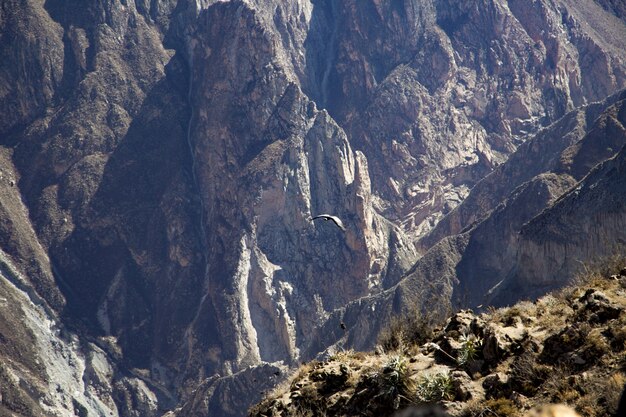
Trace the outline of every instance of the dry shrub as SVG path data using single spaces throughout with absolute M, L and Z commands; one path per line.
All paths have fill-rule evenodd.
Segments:
M 533 303 L 529 301 L 519 301 L 516 305 L 509 307 L 496 308 L 492 306 L 487 307 L 487 317 L 494 322 L 499 322 L 506 326 L 515 326 L 518 321 L 526 325 L 530 324 L 532 321 L 532 317 L 536 316 L 537 312 L 537 306 Z
M 576 387 L 575 378 L 569 377 L 571 373 L 567 368 L 560 366 L 551 371 L 542 386 L 543 395 L 552 402 L 563 403 L 571 403 L 580 397 L 580 394 Z
M 506 309 L 501 320 L 505 326 L 512 326 L 516 325 L 517 317 L 524 325 L 528 325 L 532 323 L 531 317 L 536 316 L 537 308 L 535 304 L 529 301 L 520 301 L 514 306 Z
M 626 314 L 622 313 L 622 315 L 617 319 L 610 324 L 606 334 L 609 339 L 612 350 L 617 353 L 622 352 L 626 350 Z
M 490 414 L 484 414 L 485 410 L 485 407 L 482 401 L 474 399 L 468 401 L 460 412 L 458 417 L 485 417 Z
M 320 400 L 320 397 L 317 389 L 314 384 L 310 384 L 302 387 L 300 391 L 301 395 L 301 399 L 299 402 L 307 404 L 311 404 L 316 403 Z
M 601 333 L 600 329 L 592 329 L 587 335 L 583 345 L 580 350 L 580 354 L 586 362 L 586 366 L 599 362 L 607 354 L 611 353 L 611 348 L 605 337 Z
M 626 377 L 622 372 L 617 372 L 608 377 L 605 375 L 595 375 L 580 382 L 580 390 L 584 393 L 581 397 L 575 404 L 577 410 L 583 415 L 587 417 L 597 417 L 611 415 L 615 415 L 620 398 L 621 393 L 624 388 L 626 381 Z
M 514 417 L 520 415 L 520 411 L 512 400 L 504 398 L 498 398 L 496 399 L 492 399 L 485 401 L 484 406 L 485 409 L 481 415 L 482 416 L 490 416 L 488 415 L 503 417 Z
M 485 401 L 474 400 L 467 403 L 466 407 L 462 410 L 458 417 L 494 417 L 517 416 L 521 416 L 521 411 L 518 410 L 514 402 L 505 398 L 498 398 Z
M 350 350 L 340 351 L 334 354 L 330 357 L 330 361 L 335 361 L 351 365 L 365 360 L 367 356 L 366 352 L 356 351 L 352 349 L 348 349 Z
M 576 274 L 572 280 L 572 284 L 577 286 L 594 285 L 598 285 L 603 286 L 605 282 L 605 278 L 617 273 L 626 266 L 626 257 L 623 252 L 617 251 L 614 254 L 598 258 L 593 261 L 582 264 L 580 271 Z
M 516 306 L 509 308 L 505 310 L 500 320 L 505 326 L 514 326 L 517 322 L 516 318 L 522 319 L 522 313 L 520 309 Z
M 554 329 L 565 325 L 566 317 L 572 314 L 574 311 L 564 299 L 559 298 L 552 294 L 548 294 L 537 301 L 536 307 L 537 327 L 540 329 Z
M 269 396 L 273 396 L 277 397 L 288 390 L 293 390 L 295 384 L 301 381 L 307 377 L 320 363 L 316 361 L 312 361 L 307 363 L 303 364 L 296 370 L 295 370 L 287 380 L 280 384 L 271 392 Z
M 420 314 L 416 311 L 405 315 L 397 317 L 393 317 L 389 326 L 381 332 L 378 339 L 378 343 L 382 348 L 384 352 L 403 352 L 412 346 L 417 345 L 421 345 L 432 339 L 433 335 L 433 320 Z
M 537 362 L 537 355 L 531 352 L 525 352 L 513 361 L 510 368 L 510 380 L 513 389 L 527 396 L 534 396 L 541 385 L 548 377 L 553 368 Z

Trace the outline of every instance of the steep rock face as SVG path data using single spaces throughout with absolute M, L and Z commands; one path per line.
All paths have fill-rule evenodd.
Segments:
M 579 108 L 567 114 L 562 118 L 522 144 L 509 158 L 506 163 L 499 166 L 476 185 L 464 201 L 444 218 L 430 233 L 420 240 L 418 245 L 422 250 L 427 249 L 443 237 L 456 234 L 468 229 L 481 221 L 517 188 L 534 177 L 546 172 L 566 173 L 578 181 L 582 179 L 594 165 L 611 155 L 610 151 L 602 156 L 593 152 L 588 155 L 590 161 L 586 164 L 575 164 L 571 155 L 580 143 L 587 143 L 589 147 L 595 147 L 599 143 L 594 136 L 600 136 L 600 140 L 621 141 L 620 137 L 609 131 L 590 136 L 586 141 L 581 140 L 592 130 L 595 121 L 608 107 L 624 98 L 624 92 L 619 92 L 603 101 Z M 574 152 L 581 157 L 586 153 Z M 613 146 L 613 152 L 620 148 Z
M 579 242 L 572 242 L 571 251 L 577 254 L 567 258 L 568 267 L 563 269 L 563 275 L 551 270 L 544 276 L 542 271 L 548 271 L 544 254 L 551 252 L 549 243 L 538 245 L 532 256 L 524 255 L 526 243 L 524 236 L 527 221 L 531 224 L 551 211 L 560 204 L 560 198 L 573 192 L 575 183 L 582 179 L 582 185 L 588 180 L 587 174 L 598 164 L 613 156 L 626 142 L 623 125 L 624 121 L 624 98 L 614 104 L 612 99 L 603 103 L 604 110 L 592 124 L 585 128 L 584 119 L 579 118 L 578 126 L 573 132 L 581 129 L 586 132 L 580 139 L 552 157 L 550 162 L 545 165 L 545 171 L 522 184 L 515 190 L 481 222 L 469 230 L 470 241 L 459 265 L 457 275 L 461 283 L 455 290 L 454 298 L 457 304 L 475 306 L 480 304 L 513 302 L 524 297 L 531 297 L 541 294 L 548 286 L 541 283 L 549 276 L 553 288 L 566 284 L 564 277 L 574 275 L 577 257 L 589 260 L 603 253 L 607 255 L 620 250 L 622 238 L 619 231 L 607 232 L 596 250 L 582 242 L 593 237 L 582 227 L 577 229 Z M 543 148 L 561 144 L 560 128 L 558 123 L 544 132 L 542 146 L 535 138 L 531 141 Z M 527 151 L 526 147 L 521 148 L 507 162 L 501 172 L 523 172 L 522 177 L 532 172 L 534 167 L 525 172 L 517 162 L 530 158 L 519 158 L 519 154 Z M 519 273 L 526 278 L 513 292 L 507 282 L 516 281 Z M 581 217 L 577 220 L 570 218 L 573 228 L 579 221 L 583 224 L 588 221 L 588 216 L 579 211 Z M 519 180 L 519 176 L 509 182 L 514 183 Z M 488 176 L 485 181 L 492 181 Z
M 280 38 L 262 25 L 263 19 L 255 9 L 237 2 L 213 5 L 202 16 L 194 53 L 194 84 L 192 100 L 195 106 L 190 135 L 194 157 L 195 171 L 202 194 L 204 235 L 210 252 L 202 309 L 212 309 L 220 326 L 212 331 L 221 336 L 197 351 L 215 350 L 215 370 L 229 362 L 235 371 L 262 361 L 296 360 L 306 335 L 334 309 L 383 286 L 391 263 L 401 274 L 409 265 L 414 255 L 397 230 L 375 213 L 372 207 L 369 175 L 365 156 L 352 150 L 345 134 L 325 111 L 319 111 L 294 82 L 293 75 L 280 58 Z M 347 229 L 345 234 L 330 223 L 311 223 L 311 217 L 320 213 L 333 213 L 343 219 Z M 391 259 L 389 242 L 397 242 Z M 219 298 L 228 293 L 228 304 Z
M 455 289 L 453 300 L 456 305 L 470 306 L 485 305 L 490 303 L 491 294 L 517 264 L 519 231 L 526 222 L 542 212 L 547 207 L 549 207 L 565 192 L 577 183 L 573 178 L 565 174 L 560 175 L 549 172 L 541 174 L 526 182 L 517 189 L 484 220 L 471 231 L 468 245 L 458 266 L 457 275 L 460 283 Z M 512 294 L 512 299 L 516 300 L 527 296 L 526 291 Z
M 155 415 L 160 408 L 171 407 L 181 380 L 169 373 L 184 363 L 184 326 L 192 320 L 194 299 L 204 262 L 196 227 L 199 210 L 194 195 L 186 137 L 188 113 L 185 95 L 187 88 L 184 62 L 162 47 L 163 36 L 153 22 L 168 6 L 164 3 L 143 9 L 113 1 L 78 7 L 80 13 L 60 2 L 29 3 L 52 29 L 61 29 L 64 43 L 50 53 L 63 56 L 55 70 L 62 72 L 63 81 L 55 84 L 54 98 L 49 107 L 17 135 L 2 135 L 3 145 L 15 146 L 12 155 L 16 169 L 12 179 L 16 191 L 6 203 L 9 225 L 19 232 L 19 241 L 11 230 L 3 229 L 3 247 L 38 293 L 55 310 L 49 320 L 69 322 L 80 337 L 107 336 L 111 342 L 103 345 L 107 354 L 122 349 L 114 357 L 113 373 L 104 379 L 113 389 L 113 398 L 123 415 Z M 46 282 L 52 282 L 52 271 L 63 297 L 44 287 Z M 139 380 L 125 378 L 128 368 L 141 369 Z M 15 131 L 21 122 L 3 117 Z M 27 210 L 18 211 L 21 191 Z M 31 81 L 18 78 L 10 80 L 19 86 Z M 31 222 L 38 241 L 26 232 Z M 32 256 L 32 261 L 20 262 L 23 256 Z
M 356 147 L 364 150 L 374 173 L 374 188 L 384 201 L 381 205 L 388 216 L 419 237 L 425 234 L 448 212 L 463 200 L 472 186 L 496 165 L 502 163 L 521 141 L 540 127 L 556 120 L 575 107 L 603 98 L 625 85 L 624 56 L 617 40 L 626 37 L 624 22 L 592 3 L 566 2 L 534 2 L 530 8 L 526 2 L 432 2 L 403 2 L 396 4 L 368 1 L 364 2 L 343 2 L 337 13 L 344 19 L 336 34 L 336 60 L 329 74 L 329 85 L 335 86 L 327 105 L 341 125 L 347 126 Z M 392 32 L 396 34 L 358 42 L 366 31 L 361 17 L 368 10 L 382 33 Z M 379 53 L 387 49 L 396 51 L 379 61 Z M 591 61 L 588 57 L 605 50 L 604 57 Z
M 624 234 L 626 217 L 625 209 L 626 148 L 622 148 L 613 158 L 598 166 L 574 189 L 562 198 L 551 208 L 535 218 L 521 230 L 521 239 L 516 272 L 505 281 L 508 288 L 525 287 L 527 291 L 536 293 L 547 288 L 563 285 L 573 273 L 582 271 L 585 263 L 591 262 L 599 257 L 623 253 L 626 242 Z
M 132 375 L 122 376 L 116 363 L 122 358 L 113 354 L 105 339 L 89 340 L 67 329 L 62 320 L 35 292 L 4 251 L 0 251 L 0 352 L 0 394 L 2 398 L 0 410 L 3 414 L 31 416 L 70 415 L 104 415 L 118 417 L 155 415 L 158 408 L 157 397 L 141 378 Z M 122 398 L 130 398 L 132 402 L 123 403 Z

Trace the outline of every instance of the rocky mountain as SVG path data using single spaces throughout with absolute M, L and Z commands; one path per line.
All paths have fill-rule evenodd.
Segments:
M 423 315 L 444 317 L 453 309 L 463 306 L 477 308 L 493 305 L 503 305 L 523 299 L 531 299 L 566 284 L 587 266 L 591 267 L 598 259 L 624 253 L 624 242 L 620 220 L 626 207 L 626 201 L 620 187 L 625 173 L 618 163 L 626 145 L 624 110 L 625 98 L 623 91 L 605 101 L 572 112 L 520 146 L 510 158 L 477 184 L 465 201 L 445 218 L 421 243 L 442 234 L 461 219 L 470 222 L 460 233 L 442 238 L 422 256 L 396 285 L 365 299 L 359 299 L 334 312 L 334 316 L 315 334 L 312 352 L 328 349 L 333 351 L 344 344 L 362 350 L 373 349 L 378 335 L 395 316 L 403 316 L 417 308 Z M 573 202 L 583 189 L 597 189 L 585 207 Z M 554 219 L 555 213 L 568 213 L 567 217 L 554 222 L 542 219 Z M 344 333 L 335 330 L 337 322 L 343 322 L 348 330 Z M 598 172 L 612 172 L 611 180 L 600 179 Z M 531 241 L 529 230 L 537 234 Z M 603 170 L 604 163 L 612 168 Z M 564 201 L 571 201 L 564 209 Z M 576 238 L 568 236 L 575 231 Z M 546 234 L 549 227 L 553 232 Z
M 2 324 L 0 328 L 3 411 L 31 415 L 239 415 L 282 377 L 288 367 L 314 357 L 343 338 L 355 346 L 370 345 L 391 315 L 416 302 L 424 310 L 479 304 L 484 290 L 536 285 L 538 289 L 559 284 L 577 258 L 602 254 L 621 240 L 610 228 L 621 221 L 620 194 L 606 189 L 620 185 L 601 176 L 620 169 L 619 156 L 584 176 L 623 147 L 623 97 L 614 93 L 626 87 L 626 18 L 619 2 L 563 0 L 512 1 L 347 1 L 167 0 L 117 1 L 2 0 L 0 7 L 0 230 Z M 579 207 L 580 241 L 564 250 L 558 224 L 567 224 L 572 199 L 561 195 L 580 181 L 580 193 L 592 199 L 601 193 L 605 208 Z M 310 218 L 325 212 L 342 217 L 347 232 Z M 518 268 L 522 261 L 552 246 L 551 259 Z M 594 216 L 601 220 L 593 245 L 584 240 Z M 563 270 L 552 282 L 537 281 L 537 272 Z M 554 235 L 540 235 L 542 221 L 554 221 Z M 515 245 L 503 253 L 497 250 L 523 228 Z M 502 290 L 493 292 L 493 302 L 509 301 Z
M 374 352 L 339 351 L 323 359 L 304 364 L 290 376 L 289 380 L 268 394 L 266 398 L 250 410 L 250 416 L 330 415 L 337 416 L 400 416 L 413 414 L 461 416 L 477 416 L 488 414 L 507 416 L 563 415 L 574 416 L 618 416 L 618 404 L 626 379 L 624 374 L 626 267 L 620 273 L 607 275 L 589 273 L 578 284 L 544 296 L 533 302 L 524 301 L 511 306 L 480 314 L 467 310 L 461 310 L 447 319 L 440 328 L 431 329 L 417 321 L 399 321 L 385 332 Z M 534 413 L 545 407 L 570 411 L 566 413 Z M 601 269 L 610 270 L 615 266 L 606 264 Z
M 492 303 L 500 304 L 517 300 L 520 296 L 533 297 L 560 285 L 581 270 L 581 266 L 598 258 L 623 252 L 623 239 L 618 224 L 606 223 L 607 227 L 617 229 L 606 234 L 603 242 L 592 248 L 580 241 L 574 243 L 575 238 L 563 230 L 561 235 L 567 240 L 571 240 L 573 251 L 563 255 L 558 267 L 548 268 L 545 262 L 553 256 L 549 254 L 551 244 L 543 242 L 539 253 L 532 255 L 523 252 L 527 223 L 532 223 L 559 210 L 560 201 L 578 193 L 578 187 L 590 187 L 594 181 L 592 168 L 607 158 L 618 158 L 626 143 L 623 92 L 616 97 L 622 98 L 612 105 L 613 97 L 604 103 L 605 109 L 592 123 L 586 125 L 583 117 L 594 113 L 594 108 L 585 108 L 583 113 L 575 112 L 564 119 L 575 116 L 578 121 L 571 125 L 571 134 L 560 135 L 561 122 L 547 129 L 544 134 L 527 142 L 498 170 L 485 179 L 486 183 L 508 184 L 516 187 L 503 202 L 493 209 L 489 217 L 470 230 L 470 242 L 464 254 L 464 259 L 459 265 L 461 283 L 457 298 L 467 297 L 467 302 L 474 305 Z M 587 225 L 604 209 L 600 206 L 584 212 L 578 211 L 579 217 L 572 217 L 570 226 L 576 228 L 581 232 L 578 236 L 585 241 L 594 239 Z M 526 277 L 523 291 L 517 292 L 501 285 L 519 275 Z M 612 195 L 618 191 L 619 185 L 606 183 L 600 192 Z M 625 201 L 620 197 L 614 197 L 613 210 L 622 212 L 619 201 Z M 551 154 L 550 162 L 543 158 L 532 158 L 532 154 Z M 520 175 L 510 174 L 515 172 L 522 173 L 521 178 L 536 174 L 520 184 Z M 555 146 L 562 151 L 544 153 L 545 149 Z M 477 196 L 488 184 L 476 188 Z M 579 134 L 580 140 L 570 143 Z

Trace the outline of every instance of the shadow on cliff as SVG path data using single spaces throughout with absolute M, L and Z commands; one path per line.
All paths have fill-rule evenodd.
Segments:
M 147 95 L 139 112 L 132 122 L 125 136 L 108 159 L 98 188 L 74 230 L 62 244 L 52 250 L 51 257 L 57 268 L 57 276 L 68 300 L 65 314 L 75 321 L 82 321 L 93 333 L 116 336 L 126 356 L 134 367 L 149 368 L 152 355 L 171 363 L 182 343 L 185 326 L 192 321 L 200 300 L 204 263 L 197 226 L 200 221 L 200 209 L 195 193 L 191 170 L 192 164 L 186 137 L 190 110 L 181 87 L 186 85 L 187 65 L 176 55 L 166 67 L 166 75 Z

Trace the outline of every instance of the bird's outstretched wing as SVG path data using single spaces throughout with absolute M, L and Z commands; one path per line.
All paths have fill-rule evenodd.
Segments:
M 320 219 L 320 218 L 325 220 L 326 221 L 331 220 L 338 227 L 343 231 L 345 232 L 346 230 L 340 218 L 337 218 L 339 217 L 328 214 L 321 214 L 316 216 L 315 216 L 310 220 Z

